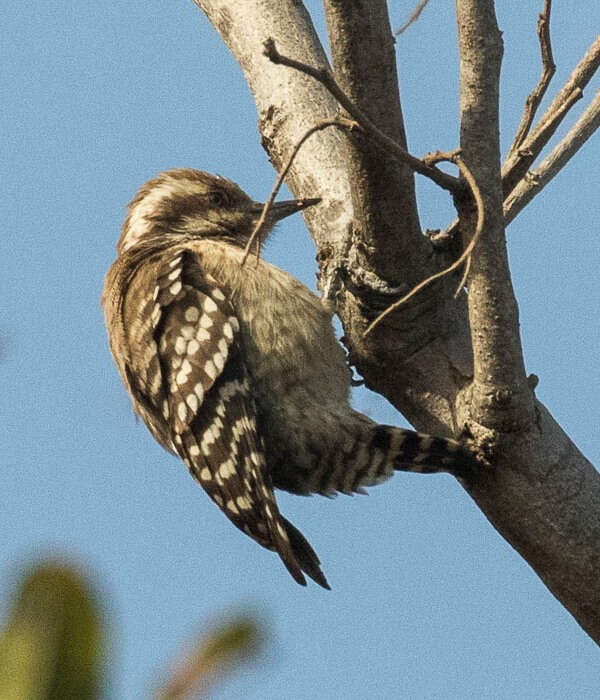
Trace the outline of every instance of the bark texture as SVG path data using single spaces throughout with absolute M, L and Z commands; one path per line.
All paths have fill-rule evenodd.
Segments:
M 519 334 L 518 310 L 511 283 L 504 236 L 503 195 L 498 138 L 498 78 L 503 50 L 491 0 L 457 0 L 461 73 L 461 144 L 465 161 L 477 179 L 485 204 L 485 231 L 472 262 L 468 298 L 451 299 L 457 279 L 446 278 L 424 290 L 363 339 L 362 334 L 369 321 L 392 301 L 391 287 L 405 291 L 440 266 L 439 255 L 420 233 L 412 173 L 359 136 L 330 129 L 314 134 L 303 147 L 286 181 L 297 197 L 321 196 L 328 204 L 306 212 L 306 220 L 318 250 L 322 288 L 339 287 L 338 307 L 351 357 L 369 387 L 387 397 L 419 430 L 448 435 L 468 429 L 492 463 L 469 488 L 469 493 L 497 531 L 511 543 L 592 638 L 600 643 L 600 476 L 536 398 L 525 373 Z M 319 83 L 285 66 L 273 65 L 263 54 L 263 42 L 271 36 L 280 53 L 320 68 L 328 63 L 307 11 L 299 0 L 195 0 L 239 62 L 256 101 L 262 143 L 278 170 L 308 127 L 336 113 L 336 103 Z M 351 4 L 324 0 L 336 78 L 353 101 L 365 111 L 378 128 L 402 144 L 405 140 L 391 32 L 384 0 L 360 0 Z M 474 229 L 474 209 L 467 199 L 457 203 L 462 236 L 466 240 Z

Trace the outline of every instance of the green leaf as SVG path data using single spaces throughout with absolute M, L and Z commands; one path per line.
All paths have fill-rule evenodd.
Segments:
M 18 588 L 9 618 L 0 638 L 0 699 L 5 700 L 91 700 L 100 697 L 104 631 L 98 606 L 85 580 L 75 568 L 60 563 L 44 563 L 36 566 L 24 576 Z

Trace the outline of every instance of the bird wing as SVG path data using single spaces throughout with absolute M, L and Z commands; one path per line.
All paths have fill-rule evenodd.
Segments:
M 240 327 L 233 306 L 213 277 L 199 272 L 196 256 L 178 248 L 161 258 L 152 297 L 139 326 L 148 330 L 145 344 L 137 337 L 129 346 L 138 348 L 145 359 L 129 374 L 140 378 L 135 388 L 142 402 L 154 410 L 140 412 L 154 435 L 161 432 L 156 426 L 156 417 L 148 421 L 146 413 L 162 415 L 172 447 L 212 499 L 235 525 L 262 545 L 277 552 L 295 580 L 302 585 L 306 584 L 302 570 L 321 585 L 328 587 L 316 555 L 301 533 L 280 515 L 275 498 L 262 444 L 256 425 L 256 406 L 251 392 L 250 379 L 240 351 L 241 342 Z M 186 275 L 186 267 L 193 267 L 193 274 Z

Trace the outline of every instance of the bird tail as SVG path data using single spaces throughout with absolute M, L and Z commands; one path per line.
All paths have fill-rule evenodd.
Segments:
M 318 463 L 318 469 L 309 477 L 310 488 L 292 486 L 289 490 L 299 493 L 319 492 L 331 496 L 336 490 L 346 493 L 365 492 L 363 487 L 375 485 L 390 478 L 396 470 L 421 473 L 447 472 L 462 480 L 469 481 L 481 466 L 474 453 L 470 451 L 467 445 L 456 440 L 435 437 L 395 427 L 376 424 L 360 414 L 353 414 L 352 424 L 346 424 L 346 436 L 353 433 L 354 439 L 340 444 L 334 440 L 329 453 L 322 455 Z M 278 512 L 273 501 L 270 506 L 272 541 L 262 544 L 277 551 L 286 567 L 296 581 L 302 585 L 306 584 L 304 573 L 325 589 L 330 588 L 320 566 L 319 558 L 303 534 Z M 284 488 L 289 485 L 280 481 L 279 486 Z
M 388 471 L 395 470 L 423 473 L 447 472 L 461 479 L 470 480 L 481 465 L 474 454 L 465 443 L 453 439 L 436 437 L 390 426 L 378 425 L 372 429 L 370 444 L 375 457 L 372 461 L 377 462 L 377 452 L 386 456 L 383 461 L 388 463 Z
M 329 591 L 330 587 L 320 567 L 320 561 L 315 551 L 301 532 L 284 517 L 280 516 L 285 529 L 295 558 L 301 570 L 305 573 L 318 584 Z
M 359 414 L 354 414 L 352 423 L 346 426 L 346 435 L 353 434 L 353 439 L 341 444 L 333 442 L 330 452 L 320 462 L 318 470 L 311 478 L 310 491 L 331 495 L 337 491 L 345 493 L 364 492 L 364 487 L 378 484 L 390 478 L 395 471 L 426 473 L 448 472 L 463 481 L 470 482 L 481 465 L 476 456 L 465 443 L 450 439 L 436 437 L 386 425 L 378 425 Z

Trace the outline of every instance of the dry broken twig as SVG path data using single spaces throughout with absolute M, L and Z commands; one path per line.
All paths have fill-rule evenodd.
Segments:
M 455 293 L 455 297 L 459 294 L 466 282 L 470 268 L 471 255 L 483 232 L 485 221 L 484 205 L 480 190 L 471 172 L 462 159 L 459 148 L 453 152 L 436 152 L 427 156 L 425 160 L 434 163 L 445 161 L 452 162 L 456 164 L 467 183 L 473 196 L 477 210 L 477 219 L 475 231 L 464 251 L 450 266 L 428 277 L 415 286 L 412 290 L 389 306 L 371 322 L 364 332 L 363 337 L 367 336 L 385 317 L 397 309 L 417 293 L 434 281 L 443 277 L 455 270 L 465 263 L 465 270 Z
M 341 129 L 350 129 L 358 127 L 357 123 L 340 115 L 335 118 L 321 121 L 306 131 L 305 133 L 295 146 L 290 155 L 287 162 L 279 174 L 269 196 L 264 205 L 259 219 L 245 247 L 241 265 L 244 265 L 254 243 L 260 240 L 259 237 L 260 232 L 264 225 L 267 215 L 280 188 L 294 160 L 300 149 L 310 136 L 317 132 L 332 126 Z M 257 259 L 259 252 L 259 245 L 257 242 Z
M 544 7 L 538 19 L 537 32 L 540 45 L 542 64 L 542 73 L 538 82 L 534 89 L 527 97 L 521 121 L 510 149 L 509 154 L 519 148 L 528 133 L 540 103 L 556 70 L 552 52 L 550 33 L 551 0 L 544 0 Z
M 336 81 L 332 73 L 326 68 L 318 69 L 294 59 L 281 55 L 277 50 L 273 39 L 269 38 L 264 43 L 264 53 L 273 63 L 287 66 L 312 77 L 322 84 L 338 102 L 344 110 L 354 118 L 364 132 L 368 135 L 391 155 L 407 165 L 416 172 L 427 177 L 444 189 L 456 195 L 462 194 L 464 188 L 460 179 L 447 174 L 409 153 L 393 139 L 384 134 L 367 116 L 367 115 L 348 98 Z

